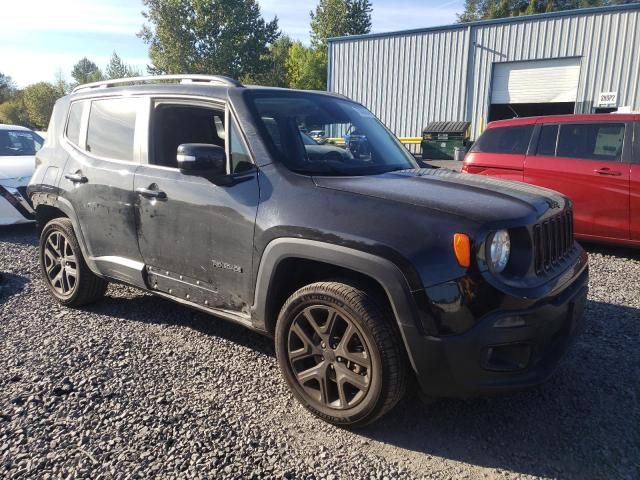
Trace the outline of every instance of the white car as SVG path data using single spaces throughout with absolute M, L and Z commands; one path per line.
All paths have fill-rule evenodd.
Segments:
M 0 124 L 0 225 L 6 225 L 33 222 L 33 212 L 26 194 L 26 188 L 35 169 L 35 154 L 42 147 L 44 140 L 36 133 L 24 127 L 11 125 Z

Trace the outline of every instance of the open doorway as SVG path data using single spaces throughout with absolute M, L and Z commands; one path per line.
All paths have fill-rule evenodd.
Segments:
M 491 104 L 489 111 L 489 121 L 509 119 L 516 117 L 524 117 L 567 114 L 573 114 L 575 111 L 575 102 L 554 102 L 552 103 L 523 103 L 501 104 Z

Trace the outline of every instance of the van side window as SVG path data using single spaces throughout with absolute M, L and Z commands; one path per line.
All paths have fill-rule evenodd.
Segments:
M 129 161 L 133 161 L 134 138 L 136 118 L 136 113 L 138 102 L 133 99 L 119 99 L 92 100 L 89 118 L 86 149 L 93 154 L 102 157 L 113 159 Z
M 522 126 L 504 127 L 490 128 L 485 131 L 474 144 L 470 151 L 472 152 L 491 153 L 516 154 L 525 154 L 527 150 L 533 129 L 533 125 L 524 125 Z
M 541 130 L 537 148 L 536 155 L 541 156 L 555 156 L 558 132 L 558 125 L 544 125 Z
M 71 105 L 66 131 L 66 136 L 69 141 L 78 147 L 80 144 L 80 135 L 82 115 L 84 106 L 84 102 L 76 102 Z
M 625 123 L 598 123 L 576 124 L 570 123 L 561 125 L 558 140 L 557 156 L 562 157 L 604 161 L 619 161 L 621 157 L 624 139 Z

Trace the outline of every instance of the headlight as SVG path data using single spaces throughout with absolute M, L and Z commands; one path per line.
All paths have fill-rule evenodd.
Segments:
M 510 237 L 507 230 L 500 230 L 490 235 L 487 245 L 488 245 L 488 255 L 487 255 L 491 269 L 496 272 L 500 273 L 506 268 L 510 254 Z

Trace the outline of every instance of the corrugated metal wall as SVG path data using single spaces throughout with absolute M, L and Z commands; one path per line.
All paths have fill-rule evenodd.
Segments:
M 398 136 L 419 136 L 424 125 L 431 121 L 468 120 L 472 122 L 472 137 L 476 137 L 484 127 L 488 113 L 493 63 L 572 57 L 581 58 L 581 73 L 577 96 L 576 113 L 590 113 L 600 92 L 618 91 L 618 106 L 626 105 L 640 111 L 640 5 L 630 5 L 622 7 L 591 9 L 578 14 L 565 12 L 519 19 L 485 22 L 412 32 L 334 39 L 329 44 L 328 90 L 349 96 L 368 107 Z

